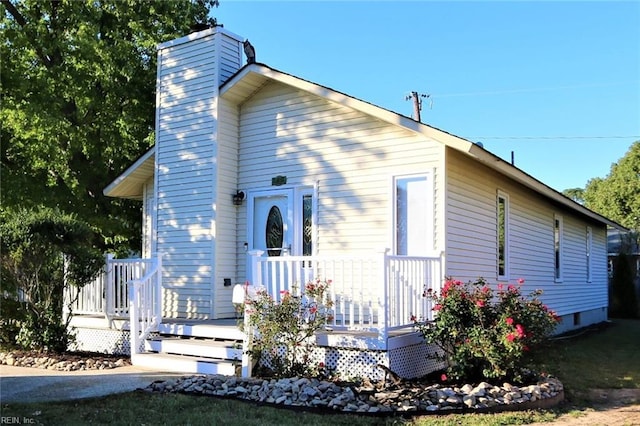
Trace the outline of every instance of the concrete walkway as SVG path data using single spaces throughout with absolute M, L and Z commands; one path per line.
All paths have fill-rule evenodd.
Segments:
M 146 387 L 154 381 L 176 379 L 187 374 L 181 373 L 166 373 L 147 370 L 132 366 L 128 366 L 105 370 L 93 370 L 66 372 L 35 368 L 0 365 L 0 404 L 11 403 L 46 402 L 98 397 L 113 394 L 127 392 Z

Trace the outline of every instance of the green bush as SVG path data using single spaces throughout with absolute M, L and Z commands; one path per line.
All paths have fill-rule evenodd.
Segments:
M 63 317 L 64 290 L 67 285 L 70 289 L 81 287 L 95 278 L 104 262 L 103 256 L 94 245 L 96 234 L 89 226 L 72 215 L 48 208 L 6 210 L 0 211 L 0 264 L 3 283 L 3 296 L 9 305 L 2 312 L 3 340 L 11 341 L 26 349 L 65 351 L 69 340 L 68 323 Z
M 255 298 L 245 300 L 248 325 L 254 332 L 249 352 L 254 358 L 267 360 L 271 367 L 270 373 L 277 377 L 290 377 L 298 375 L 313 376 L 327 373 L 326 368 L 322 363 L 314 364 L 311 358 L 315 343 L 313 339 L 315 332 L 323 328 L 331 315 L 332 302 L 327 296 L 327 290 L 331 281 L 316 280 L 305 285 L 304 295 L 298 295 L 296 286 L 292 287 L 292 293 L 282 290 L 279 303 L 264 290 L 260 290 Z
M 425 292 L 424 296 L 432 300 L 437 314 L 433 322 L 425 322 L 413 317 L 414 323 L 424 337 L 427 344 L 436 344 L 442 351 L 432 356 L 447 363 L 447 371 L 444 377 L 450 380 L 465 380 L 475 382 L 490 379 L 520 380 L 525 368 L 535 353 L 553 332 L 559 318 L 538 300 L 541 290 L 534 291 L 528 298 L 521 296 L 519 286 L 509 284 L 506 288 L 500 283 L 496 294 L 483 278 L 473 282 L 464 283 L 451 279 L 447 279 L 440 294 L 430 289 Z M 521 285 L 525 280 L 518 280 Z

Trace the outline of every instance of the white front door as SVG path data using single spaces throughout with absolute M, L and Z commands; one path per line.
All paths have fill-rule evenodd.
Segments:
M 248 200 L 249 218 L 251 225 L 248 244 L 250 250 L 263 250 L 267 256 L 282 256 L 295 253 L 294 222 L 293 189 L 283 189 L 281 190 L 270 190 L 251 193 Z

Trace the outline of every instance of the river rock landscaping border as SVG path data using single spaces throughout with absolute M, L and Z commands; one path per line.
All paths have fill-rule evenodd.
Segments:
M 128 358 L 120 357 L 115 357 L 107 355 L 75 353 L 51 354 L 24 351 L 12 351 L 8 352 L 0 352 L 0 364 L 12 366 L 38 368 L 51 370 L 64 371 L 101 370 L 112 369 L 132 364 Z
M 406 415 L 442 414 L 468 412 L 492 412 L 554 407 L 564 399 L 563 385 L 559 380 L 549 377 L 533 385 L 517 387 L 508 383 L 498 386 L 483 382 L 477 385 L 466 384 L 460 387 L 408 381 L 386 387 L 383 383 L 360 385 L 352 383 L 343 383 L 304 378 L 266 379 L 243 379 L 235 377 L 214 375 L 202 376 L 196 375 L 168 381 L 156 382 L 141 390 L 148 392 L 178 393 L 236 399 L 279 407 L 308 411 L 326 411 L 372 415 Z

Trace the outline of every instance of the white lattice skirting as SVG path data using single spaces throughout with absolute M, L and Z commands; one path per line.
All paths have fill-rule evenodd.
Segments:
M 353 379 L 361 377 L 366 377 L 372 380 L 380 380 L 384 378 L 385 372 L 377 366 L 381 364 L 387 367 L 403 378 L 418 378 L 444 367 L 443 363 L 427 357 L 436 351 L 435 346 L 428 346 L 423 343 L 418 343 L 413 345 L 392 349 L 388 351 L 376 350 L 357 349 L 318 347 L 314 349 L 310 362 L 317 365 L 323 363 L 326 368 L 334 372 L 343 379 Z M 270 367 L 268 359 L 261 359 L 261 365 Z
M 75 336 L 75 340 L 68 348 L 73 351 L 84 351 L 101 353 L 119 355 L 130 355 L 130 334 L 128 330 L 106 329 L 84 328 L 74 327 L 72 332 Z

